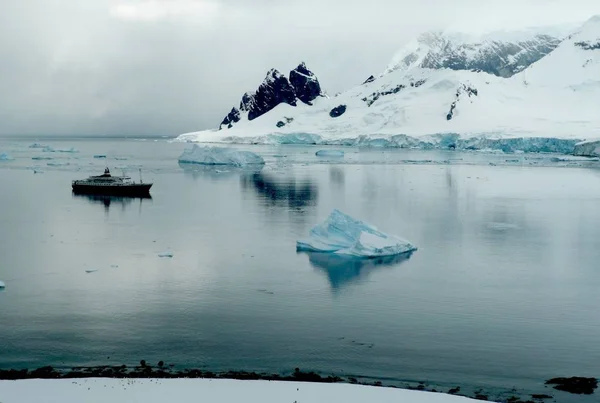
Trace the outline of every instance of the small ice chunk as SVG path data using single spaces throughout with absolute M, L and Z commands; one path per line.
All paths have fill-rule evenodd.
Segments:
M 0 154 L 0 161 L 7 161 L 12 160 L 11 156 L 8 154 L 3 152 L 1 153 Z
M 53 158 L 54 157 L 39 156 L 35 156 L 31 158 L 33 159 L 31 160 L 52 160 Z
M 185 149 L 181 156 L 179 158 L 179 163 L 190 163 L 206 165 L 229 165 L 239 167 L 249 165 L 264 165 L 265 163 L 262 157 L 250 151 L 239 151 L 231 148 L 211 147 L 200 147 L 195 143 L 192 148 Z
M 397 255 L 414 251 L 418 249 L 408 241 L 393 235 L 389 235 L 379 231 L 374 227 L 357 220 L 339 211 L 335 208 L 325 221 L 311 229 L 308 240 L 297 241 L 297 251 L 304 251 L 332 253 L 368 258 Z
M 45 146 L 43 149 L 43 152 L 47 152 L 66 153 L 78 153 L 78 149 L 77 151 L 74 147 L 72 147 L 68 149 L 55 149 L 49 146 Z
M 4 289 L 6 287 L 4 282 L 0 281 L 0 289 Z
M 87 273 L 91 273 L 96 272 L 99 270 L 95 269 L 86 269 L 85 272 Z
M 175 255 L 173 253 L 169 252 L 162 252 L 158 254 L 159 257 L 164 258 L 171 258 Z
M 344 157 L 344 152 L 340 150 L 320 150 L 315 153 L 316 156 L 327 157 Z
M 67 166 L 71 164 L 67 162 L 66 162 L 48 162 L 47 165 L 50 166 Z
M 113 268 L 117 268 L 120 266 L 118 265 L 114 264 L 109 267 Z
M 96 154 L 98 155 L 94 155 L 93 158 L 100 159 L 106 158 L 106 155 Z

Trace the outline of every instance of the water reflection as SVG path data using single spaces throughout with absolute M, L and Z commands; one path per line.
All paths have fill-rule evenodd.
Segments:
M 332 185 L 341 188 L 344 186 L 345 182 L 345 174 L 343 170 L 338 167 L 332 166 L 329 170 L 330 181 Z
M 333 291 L 337 291 L 344 286 L 367 276 L 373 271 L 383 268 L 392 268 L 410 259 L 412 252 L 399 255 L 367 259 L 368 258 L 359 258 L 328 253 L 306 252 L 297 252 L 307 254 L 311 265 L 315 268 L 325 272 L 327 276 Z
M 279 178 L 260 172 L 244 175 L 240 178 L 241 188 L 246 191 L 250 189 L 255 191 L 269 206 L 278 207 L 288 207 L 294 209 L 300 209 L 307 206 L 315 206 L 318 198 L 318 189 L 317 185 L 307 178 L 300 180 L 293 178 Z
M 260 172 L 264 166 L 238 167 L 222 165 L 207 165 L 188 163 L 183 163 L 179 162 L 179 167 L 183 170 L 186 175 L 190 176 L 195 180 L 202 178 L 207 178 L 214 181 L 242 174 L 251 174 Z
M 76 199 L 76 198 L 87 199 L 89 203 L 94 204 L 99 204 L 104 205 L 105 212 L 108 213 L 111 205 L 113 204 L 120 205 L 123 211 L 128 206 L 132 205 L 134 201 L 139 201 L 140 212 L 143 200 L 149 201 L 153 200 L 151 195 L 134 197 L 128 197 L 116 196 L 102 195 L 84 194 L 72 193 L 73 198 Z

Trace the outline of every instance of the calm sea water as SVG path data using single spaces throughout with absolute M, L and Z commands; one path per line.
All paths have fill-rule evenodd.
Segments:
M 571 396 L 544 387 L 543 381 L 554 376 L 600 376 L 600 176 L 599 163 L 544 156 L 471 154 L 397 150 L 348 150 L 344 159 L 319 160 L 311 147 L 245 147 L 266 156 L 267 166 L 259 171 L 241 171 L 227 168 L 205 169 L 176 163 L 184 144 L 147 140 L 40 140 L 56 149 L 75 147 L 79 153 L 46 152 L 28 147 L 33 141 L 0 139 L 0 152 L 7 152 L 12 159 L 0 162 L 0 278 L 7 286 L 0 294 L 0 368 L 118 364 L 133 364 L 142 360 L 217 370 L 245 370 L 286 373 L 299 368 L 394 383 L 425 381 L 442 388 L 460 385 L 464 391 L 481 389 L 487 393 L 506 396 L 513 387 L 520 393 L 551 393 L 557 401 L 592 402 L 594 398 Z M 413 242 L 420 249 L 407 260 L 351 262 L 296 252 L 295 243 L 336 208 Z M 71 195 L 70 180 L 100 173 L 106 164 L 137 179 L 140 166 L 144 180 L 154 182 L 151 199 L 106 199 Z M 174 258 L 159 258 L 158 253 L 172 251 Z M 108 160 L 94 158 L 94 154 L 107 154 Z

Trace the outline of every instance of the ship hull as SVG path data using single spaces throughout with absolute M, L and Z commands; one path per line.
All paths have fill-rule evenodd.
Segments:
M 73 184 L 72 187 L 73 193 L 80 194 L 108 195 L 115 196 L 121 196 L 138 197 L 149 196 L 152 184 L 135 184 L 115 186 L 99 185 Z

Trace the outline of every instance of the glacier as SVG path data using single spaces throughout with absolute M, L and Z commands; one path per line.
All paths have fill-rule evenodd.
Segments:
M 485 71 L 441 66 L 415 63 L 398 67 L 397 60 L 382 74 L 335 96 L 319 96 L 307 104 L 298 101 L 295 105 L 280 103 L 261 116 L 250 120 L 246 111 L 241 110 L 231 127 L 181 134 L 175 141 L 196 143 L 293 144 L 332 146 L 416 148 L 425 149 L 493 150 L 508 152 L 542 152 L 572 154 L 579 143 L 600 138 L 600 115 L 596 112 L 600 99 L 600 49 L 594 45 L 600 42 L 600 17 L 594 17 L 558 41 L 533 35 L 534 40 L 517 41 L 523 51 L 531 52 L 535 61 L 523 68 L 516 64 L 510 74 L 491 74 Z M 484 57 L 496 42 L 482 41 L 473 52 L 477 58 Z M 436 50 L 439 60 L 450 60 L 452 55 L 439 54 L 443 47 Z M 331 114 L 343 106 L 344 113 Z M 452 52 L 463 48 L 454 46 Z
M 408 241 L 393 235 L 389 235 L 379 231 L 374 227 L 345 214 L 335 208 L 325 221 L 310 230 L 309 239 L 297 241 L 297 251 L 330 253 L 365 258 L 373 258 L 398 255 L 414 251 L 418 249 Z
M 228 165 L 238 167 L 252 165 L 264 165 L 265 163 L 264 159 L 260 156 L 252 152 L 246 151 L 239 151 L 234 149 L 221 147 L 201 147 L 196 144 L 194 144 L 192 148 L 185 149 L 181 156 L 179 158 L 179 163 L 191 163 L 205 165 Z

